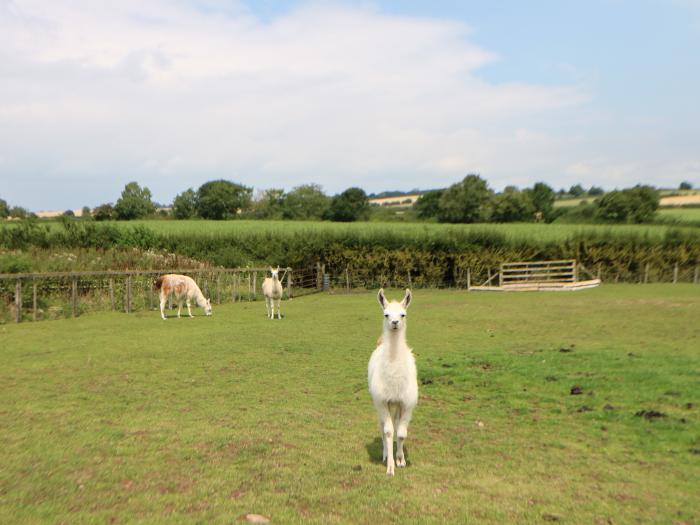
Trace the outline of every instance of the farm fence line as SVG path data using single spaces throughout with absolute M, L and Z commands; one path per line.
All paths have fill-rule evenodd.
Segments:
M 482 285 L 487 283 L 498 285 L 499 265 L 487 265 L 464 266 L 455 266 L 449 271 L 443 272 L 417 273 L 410 270 L 400 271 L 393 269 L 381 272 L 348 266 L 326 271 L 324 264 L 322 269 L 324 282 L 323 289 L 334 291 L 338 293 L 349 293 L 382 287 L 395 288 L 456 288 L 468 290 L 472 286 Z M 622 269 L 607 267 L 601 263 L 590 268 L 579 262 L 577 266 L 582 278 L 598 278 L 604 283 L 636 283 L 640 284 L 661 283 L 687 283 L 700 284 L 700 265 L 682 267 L 679 263 L 668 267 L 659 267 L 647 264 L 635 269 L 626 268 Z
M 262 284 L 269 268 L 254 268 L 207 268 L 163 270 L 99 271 L 0 274 L 0 323 L 43 320 L 77 316 L 90 311 L 122 311 L 128 313 L 136 311 L 159 309 L 159 293 L 154 287 L 155 277 L 167 273 L 187 274 L 195 280 L 205 296 L 214 304 L 232 303 L 262 299 Z M 319 263 L 303 268 L 285 268 L 281 270 L 286 299 L 324 291 L 335 293 L 351 293 L 382 288 L 455 288 L 468 290 L 473 285 L 494 282 L 500 267 L 484 264 L 464 267 L 456 265 L 443 271 L 434 268 L 428 272 L 390 268 L 383 271 L 347 265 L 342 269 Z M 599 264 L 590 269 L 578 262 L 579 269 L 591 278 L 599 278 L 605 283 L 689 283 L 700 284 L 700 266 L 689 267 L 676 264 L 669 267 L 659 267 L 648 264 L 632 269 L 625 267 L 624 271 Z M 169 299 L 168 308 L 175 306 Z
M 160 302 L 159 293 L 154 286 L 157 276 L 169 273 L 188 275 L 195 280 L 205 296 L 214 304 L 248 301 L 254 301 L 262 298 L 262 284 L 268 273 L 268 268 L 199 268 L 193 269 L 108 271 L 24 273 L 0 274 L 0 323 L 11 321 L 18 322 L 74 317 L 90 311 L 122 311 L 128 313 L 143 310 L 158 310 Z M 285 289 L 285 298 L 298 297 L 321 291 L 322 283 L 316 268 L 297 269 L 289 268 L 280 269 L 280 276 Z M 169 299 L 168 308 L 173 308 L 173 300 Z

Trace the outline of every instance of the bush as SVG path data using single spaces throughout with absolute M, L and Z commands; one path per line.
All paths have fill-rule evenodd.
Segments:
M 196 213 L 197 205 L 196 194 L 192 188 L 190 188 L 176 196 L 173 203 L 173 214 L 176 219 L 188 219 L 194 217 Z

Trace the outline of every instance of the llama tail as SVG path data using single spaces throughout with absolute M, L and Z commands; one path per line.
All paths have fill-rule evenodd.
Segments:
M 157 278 L 157 279 L 154 283 L 154 289 L 159 290 L 161 289 L 163 283 L 164 277 L 165 276 L 161 276 Z

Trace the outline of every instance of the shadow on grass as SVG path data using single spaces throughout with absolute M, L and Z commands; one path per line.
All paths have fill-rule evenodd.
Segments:
M 383 464 L 383 446 L 381 437 L 377 437 L 371 441 L 366 444 L 366 449 L 371 463 L 379 464 Z
M 383 445 L 381 437 L 375 437 L 371 442 L 366 443 L 365 447 L 367 451 L 370 462 L 376 464 L 384 464 L 383 457 Z M 408 447 L 404 444 L 404 452 L 406 459 L 407 466 L 410 466 L 410 461 L 408 458 Z M 396 445 L 394 443 L 394 454 L 396 449 Z

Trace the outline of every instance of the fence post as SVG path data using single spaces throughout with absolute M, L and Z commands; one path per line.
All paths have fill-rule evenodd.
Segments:
M 316 280 L 317 288 L 319 291 L 322 287 L 322 279 L 321 266 L 319 261 L 317 261 L 316 266 Z
M 600 280 L 601 280 L 601 274 L 602 276 L 601 269 L 601 265 L 599 262 L 597 272 L 597 279 Z
M 73 277 L 71 284 L 71 296 L 72 314 L 73 318 L 77 316 L 77 310 L 78 306 L 77 301 L 77 278 Z
M 125 309 L 126 313 L 130 313 L 131 311 L 131 275 L 128 275 L 126 281 L 126 300 Z
M 253 274 L 253 283 L 252 287 L 253 291 L 253 301 L 257 300 L 257 272 L 256 270 Z
M 287 278 L 288 297 L 290 300 L 293 296 L 292 291 L 292 271 L 290 268 L 288 271 Z
M 15 295 L 16 317 L 16 321 L 17 323 L 21 322 L 22 311 L 22 299 L 21 295 L 22 293 L 22 289 L 21 280 L 17 279 L 15 290 Z
M 248 281 L 248 301 L 251 301 L 252 299 L 251 287 L 252 283 L 252 277 L 250 272 L 249 271 L 247 279 Z
M 646 263 L 644 273 L 644 284 L 648 284 L 649 268 L 649 263 Z
M 113 312 L 115 309 L 114 287 L 114 282 L 113 278 L 110 277 L 109 282 L 109 289 L 111 308 Z
M 221 272 L 217 273 L 216 286 L 216 290 L 217 304 L 221 304 L 220 285 Z
M 678 263 L 675 263 L 674 266 L 673 280 L 673 284 L 676 284 L 678 279 L 678 272 L 679 270 Z
M 501 263 L 499 273 L 499 288 L 502 288 L 503 284 L 503 263 Z
M 487 269 L 488 286 L 492 286 L 491 281 L 490 283 L 492 275 L 491 274 L 491 270 L 489 266 Z
M 37 286 L 36 281 L 37 280 L 33 279 L 32 293 L 33 303 L 33 321 L 37 321 Z
M 345 271 L 346 289 L 346 293 L 350 294 L 350 288 L 349 271 L 348 266 L 346 266 Z M 410 279 L 410 272 L 409 274 L 409 281 Z
M 698 284 L 700 275 L 700 267 L 696 266 L 694 272 L 694 278 L 693 280 L 694 284 Z
M 471 286 L 471 280 L 470 267 L 468 267 L 467 270 L 467 275 L 466 288 L 468 292 Z
M 407 271 L 408 281 L 408 288 L 411 289 L 412 289 L 412 280 L 410 271 L 411 270 Z

